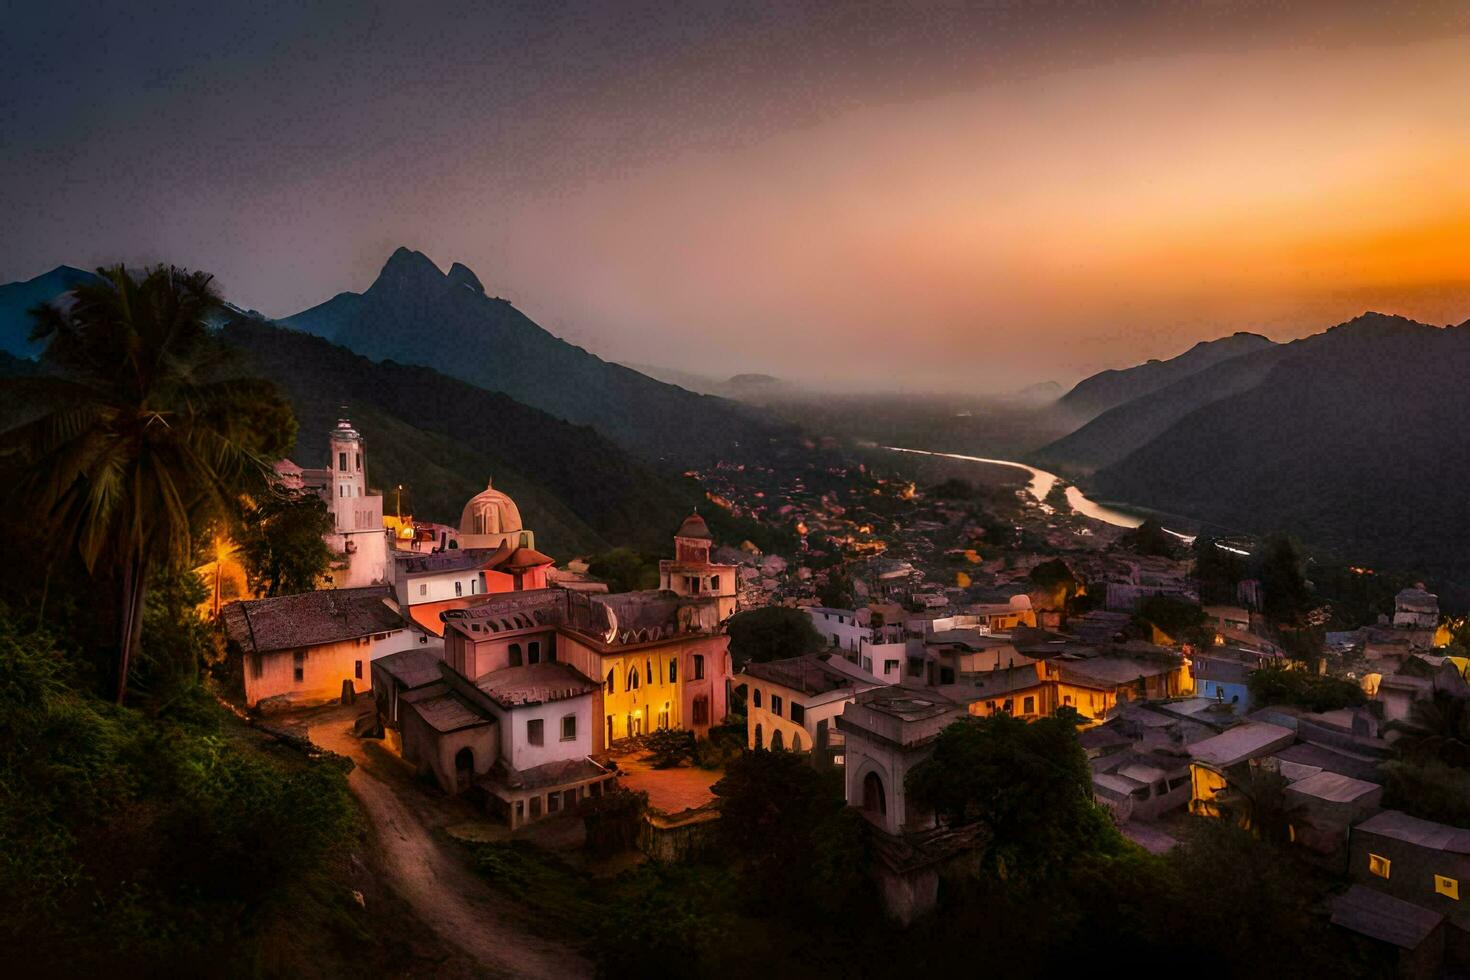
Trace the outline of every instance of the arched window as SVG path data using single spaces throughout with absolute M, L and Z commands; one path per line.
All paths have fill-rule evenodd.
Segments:
M 615 693 L 615 670 L 609 669 L 606 676 L 605 687 L 605 693 L 609 695 Z M 609 716 L 609 722 L 612 720 Z
M 758 724 L 755 726 L 754 737 L 754 748 L 758 750 L 764 748 L 762 724 Z
M 539 641 L 532 641 L 528 643 L 528 663 L 533 664 L 539 663 L 541 659 L 540 654 L 540 645 Z
M 639 679 L 639 675 L 636 667 L 632 667 L 629 671 L 626 689 L 629 691 L 637 690 L 640 686 Z
M 778 728 L 773 732 L 771 740 L 771 747 L 772 751 L 783 751 L 785 747 L 784 742 L 784 737 L 782 731 Z
M 752 688 L 752 703 L 755 708 L 762 708 L 762 695 L 760 689 L 756 689 Z
M 881 778 L 874 772 L 869 772 L 863 782 L 863 809 L 867 812 L 881 816 L 886 816 L 886 796 Z
M 520 644 L 516 643 L 509 644 L 508 661 L 510 666 L 521 666 L 523 662 L 522 650 Z
M 704 656 L 696 653 L 693 657 L 693 679 L 698 680 L 703 679 L 705 675 L 704 664 Z
M 648 677 L 651 684 L 657 684 L 657 675 L 654 671 L 652 665 L 651 660 L 646 660 L 645 665 L 645 676 Z

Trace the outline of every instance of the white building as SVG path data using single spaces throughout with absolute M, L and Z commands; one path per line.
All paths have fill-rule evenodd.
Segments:
M 908 773 L 931 754 L 933 742 L 944 728 L 967 715 L 967 708 L 930 689 L 885 686 L 865 692 L 846 705 L 837 725 L 844 739 L 847 803 L 861 810 L 865 817 L 890 836 L 933 827 L 933 815 L 908 802 L 905 784 Z
M 326 537 L 333 551 L 345 557 L 345 567 L 333 570 L 332 588 L 353 588 L 384 583 L 388 576 L 388 539 L 383 520 L 383 503 L 381 495 L 368 492 L 363 439 L 346 417 L 339 419 L 329 438 L 328 467 L 326 471 L 300 471 L 303 477 L 312 476 L 319 492 L 325 496 L 335 523 L 334 531 Z
M 747 687 L 746 709 L 749 748 L 816 752 L 821 763 L 842 764 L 842 737 L 836 730 L 836 719 L 858 694 L 882 686 L 882 681 L 835 654 L 821 654 L 778 661 L 748 664 L 741 675 Z
M 908 654 L 904 628 L 900 623 L 872 626 L 869 610 L 856 611 L 823 607 L 805 607 L 815 629 L 835 648 L 841 650 L 849 661 L 885 683 L 898 683 L 902 678 L 903 666 Z

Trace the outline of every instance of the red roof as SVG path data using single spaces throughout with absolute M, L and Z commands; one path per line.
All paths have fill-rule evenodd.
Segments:
M 520 570 L 555 564 L 554 559 L 533 549 L 523 547 L 515 550 L 504 563 L 505 567 L 515 570 Z

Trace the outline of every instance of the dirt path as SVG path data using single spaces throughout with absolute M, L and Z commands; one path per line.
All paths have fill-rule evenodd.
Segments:
M 350 735 L 351 714 L 344 708 L 306 720 L 312 742 L 355 761 L 348 784 L 368 814 L 388 883 L 443 940 L 467 953 L 490 975 L 539 978 L 591 977 L 592 965 L 567 946 L 531 933 L 512 919 L 510 901 L 495 892 L 465 865 L 463 858 L 435 835 L 437 828 L 465 819 L 467 810 L 459 801 L 435 798 L 415 782 L 408 766 L 378 743 Z

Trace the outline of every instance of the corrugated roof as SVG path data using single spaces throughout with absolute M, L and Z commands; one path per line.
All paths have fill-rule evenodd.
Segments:
M 1322 771 L 1298 780 L 1290 785 L 1289 790 L 1330 802 L 1339 803 L 1348 803 L 1363 797 L 1381 788 L 1379 785 L 1350 777 L 1339 773 Z
M 495 724 L 495 719 L 478 710 L 443 682 L 405 693 L 399 701 L 409 705 L 423 720 L 437 731 L 445 733 L 485 724 Z
M 1295 733 L 1290 729 L 1262 722 L 1246 722 L 1217 735 L 1190 745 L 1188 751 L 1196 761 L 1221 768 L 1227 768 L 1251 758 L 1267 754 L 1290 743 L 1295 737 Z
M 1355 831 L 1370 833 L 1403 841 L 1427 848 L 1460 854 L 1470 854 L 1470 830 L 1455 827 L 1417 818 L 1397 810 L 1386 810 L 1356 826 Z
M 1442 915 L 1359 884 L 1354 884 L 1343 894 L 1331 900 L 1331 923 L 1377 940 L 1406 949 L 1415 949 L 1427 939 L 1444 919 Z

